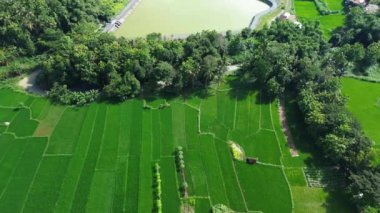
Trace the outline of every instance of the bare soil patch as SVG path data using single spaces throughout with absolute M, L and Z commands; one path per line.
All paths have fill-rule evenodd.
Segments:
M 280 120 L 283 132 L 284 132 L 290 152 L 292 157 L 298 157 L 299 155 L 295 145 L 294 142 L 291 132 L 289 128 L 288 123 L 286 118 L 284 102 L 282 100 L 280 101 L 279 112 Z
M 43 96 L 46 95 L 46 91 L 43 90 L 43 89 L 36 85 L 36 81 L 37 77 L 42 71 L 43 70 L 37 70 L 35 71 L 18 82 L 18 85 L 28 92 Z

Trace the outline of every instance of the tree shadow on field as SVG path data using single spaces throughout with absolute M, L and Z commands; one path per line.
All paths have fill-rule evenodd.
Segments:
M 352 212 L 352 213 L 357 211 L 357 209 L 349 199 L 347 195 L 345 194 L 341 188 L 337 189 L 333 188 L 334 189 L 329 189 L 329 187 L 326 187 L 325 191 L 328 192 L 327 199 L 326 197 L 326 201 L 324 204 L 327 213 L 331 213 L 342 212 L 348 213 Z
M 298 107 L 297 102 L 292 94 L 287 94 L 282 98 L 285 106 L 285 113 L 288 126 L 290 131 L 292 135 L 293 141 L 297 149 L 301 153 L 303 153 L 308 156 L 306 157 L 299 156 L 301 157 L 304 164 L 308 167 L 326 167 L 326 161 L 322 158 L 323 154 L 320 149 L 316 145 L 314 139 L 310 136 L 308 127 L 303 118 L 302 113 Z
M 230 98 L 236 98 L 239 102 L 239 100 L 243 100 L 253 93 L 258 93 L 258 97 L 260 97 L 256 99 L 256 104 L 268 104 L 273 102 L 276 98 L 271 98 L 261 86 L 253 81 L 248 81 L 243 79 L 242 77 L 234 76 L 235 77 L 230 77 L 226 80 L 231 89 L 229 93 Z

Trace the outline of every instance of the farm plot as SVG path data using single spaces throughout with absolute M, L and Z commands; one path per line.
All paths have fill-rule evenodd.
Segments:
M 332 30 L 344 24 L 344 20 L 343 9 L 343 5 L 341 0 L 324 0 L 329 8 L 330 10 L 341 11 L 341 12 L 337 14 L 321 15 L 318 11 L 314 2 L 309 0 L 294 0 L 295 12 L 298 18 L 302 20 L 309 21 L 319 21 L 321 29 L 325 37 L 329 38 L 331 36 Z
M 270 103 L 263 103 L 259 93 L 251 92 L 245 97 L 236 97 L 227 84 L 223 84 L 223 90 L 211 89 L 207 98 L 192 97 L 167 100 L 158 99 L 151 102 L 138 99 L 131 100 L 118 104 L 99 103 L 79 108 L 57 106 L 43 100 L 22 95 L 15 95 L 18 101 L 6 98 L 4 104 L 0 101 L 0 113 L 0 120 L 13 120 L 18 121 L 11 128 L 7 128 L 5 133 L 0 133 L 0 207 L 7 212 L 149 212 L 157 210 L 157 203 L 162 203 L 162 212 L 179 212 L 183 201 L 182 178 L 176 166 L 175 150 L 179 146 L 183 147 L 184 168 L 188 189 L 188 195 L 196 212 L 208 212 L 213 205 L 223 204 L 239 212 L 259 211 L 268 212 L 292 212 L 304 197 L 298 196 L 293 200 L 292 190 L 296 187 L 307 187 L 303 176 L 304 156 L 297 160 L 292 160 L 279 124 L 277 101 Z M 233 160 L 228 141 L 233 141 L 243 148 L 247 156 L 258 158 L 258 165 L 250 165 Z M 153 171 L 156 162 L 160 167 L 160 194 L 157 193 Z M 13 91 L 0 89 L 0 96 L 12 96 Z M 22 100 L 27 106 L 24 110 L 14 111 Z M 25 124 L 32 130 L 18 130 Z M 325 200 L 326 196 L 319 199 L 317 203 Z M 146 105 L 152 106 L 149 110 Z
M 380 128 L 378 124 L 378 119 L 380 116 L 380 84 L 376 83 L 368 82 L 356 79 L 348 78 L 342 79 L 343 93 L 348 96 L 348 107 L 349 109 L 359 121 L 366 135 L 373 141 L 374 145 L 374 151 L 376 156 L 376 163 L 380 165 Z

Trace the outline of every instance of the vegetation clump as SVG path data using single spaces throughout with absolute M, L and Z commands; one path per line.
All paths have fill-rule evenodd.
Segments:
M 180 173 L 182 181 L 182 186 L 181 186 L 183 194 L 183 197 L 186 198 L 188 197 L 188 184 L 186 181 L 185 167 L 185 163 L 183 153 L 183 147 L 179 146 L 178 145 L 176 152 L 176 158 L 177 170 L 181 172 Z
M 162 213 L 162 201 L 161 197 L 162 193 L 161 182 L 160 167 L 158 163 L 155 163 L 153 170 L 154 172 L 154 192 L 155 204 L 154 208 L 155 212 L 160 213 Z
M 328 6 L 324 0 L 314 0 L 314 2 L 318 11 L 321 15 L 326 15 L 339 13 L 341 11 L 334 11 L 330 10 Z
M 232 155 L 235 160 L 241 161 L 245 161 L 246 157 L 245 156 L 244 150 L 237 144 L 232 141 L 229 141 L 228 143 L 230 147 Z
M 64 104 L 69 105 L 76 105 L 80 106 L 97 101 L 100 95 L 98 90 L 90 90 L 82 92 L 77 92 L 68 90 L 66 85 L 61 86 L 57 84 L 55 84 L 51 90 L 47 94 L 49 98 L 55 102 Z

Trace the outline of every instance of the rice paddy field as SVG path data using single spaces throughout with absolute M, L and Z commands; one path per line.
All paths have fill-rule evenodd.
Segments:
M 295 15 L 302 20 L 311 21 L 319 21 L 321 29 L 327 39 L 330 37 L 333 30 L 338 27 L 343 25 L 345 16 L 344 17 L 343 11 L 344 7 L 343 6 L 343 0 L 324 0 L 330 10 L 335 11 L 342 11 L 341 13 L 336 14 L 324 15 L 320 15 L 317 9 L 313 0 L 294 0 Z
M 380 129 L 378 124 L 380 116 L 380 83 L 374 83 L 366 81 L 350 78 L 342 78 L 343 93 L 348 96 L 348 108 L 355 116 L 359 121 L 364 130 L 365 134 L 374 142 L 375 148 L 375 152 L 377 153 L 378 163 L 380 163 Z
M 210 89 L 207 94 L 202 92 L 184 97 L 165 99 L 134 99 L 118 104 L 98 103 L 83 107 L 71 107 L 54 105 L 44 98 L 34 97 L 8 89 L 0 89 L 0 212 L 150 212 L 154 211 L 153 167 L 154 163 L 159 163 L 162 182 L 162 212 L 180 212 L 182 200 L 181 187 L 181 177 L 176 168 L 174 153 L 177 146 L 183 146 L 185 169 L 189 198 L 195 212 L 209 212 L 212 205 L 223 204 L 238 212 L 338 212 L 350 212 L 354 209 L 341 196 L 321 188 L 309 187 L 305 178 L 304 170 L 314 158 L 310 148 L 305 146 L 307 139 L 301 134 L 294 135 L 300 154 L 297 158 L 291 157 L 279 122 L 277 101 L 269 102 L 257 92 L 249 92 L 245 90 L 232 89 L 225 83 Z M 243 162 L 234 161 L 227 143 L 230 139 L 243 148 L 246 155 L 257 158 L 259 163 L 255 165 L 249 165 Z M 292 131 L 298 128 L 297 113 L 293 110 L 294 103 L 288 107 Z

